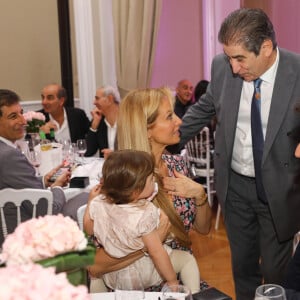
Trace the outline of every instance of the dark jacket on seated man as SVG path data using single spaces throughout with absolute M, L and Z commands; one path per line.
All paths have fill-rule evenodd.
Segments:
M 75 144 L 78 139 L 85 139 L 90 125 L 90 121 L 86 115 L 86 114 L 83 109 L 69 107 L 65 107 L 70 134 L 71 142 Z M 50 120 L 49 113 L 45 112 L 44 109 L 38 111 L 42 113 L 45 115 L 46 119 L 45 121 L 47 122 Z M 50 139 L 50 137 L 47 133 L 46 137 Z
M 102 118 L 98 127 L 98 129 L 95 133 L 95 131 L 89 130 L 86 137 L 87 143 L 87 150 L 85 154 L 86 157 L 93 156 L 99 149 L 99 156 L 103 158 L 103 153 L 102 155 L 101 150 L 108 148 L 108 137 L 107 130 L 108 130 L 107 126 L 105 122 L 105 118 Z

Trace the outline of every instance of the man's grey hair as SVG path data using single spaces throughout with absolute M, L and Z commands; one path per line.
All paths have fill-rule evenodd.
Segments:
M 113 96 L 114 102 L 119 104 L 121 100 L 120 95 L 118 89 L 112 86 L 106 85 L 108 86 L 104 86 L 100 88 L 103 89 L 103 94 L 106 96 L 112 95 Z

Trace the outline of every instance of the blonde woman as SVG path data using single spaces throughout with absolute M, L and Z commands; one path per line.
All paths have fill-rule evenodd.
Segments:
M 211 217 L 211 210 L 207 201 L 207 196 L 202 186 L 186 176 L 187 170 L 182 157 L 178 155 L 168 155 L 165 150 L 166 146 L 178 143 L 180 138 L 179 131 L 179 127 L 182 121 L 174 114 L 173 105 L 173 98 L 169 89 L 165 88 L 153 89 L 136 90 L 129 92 L 125 98 L 121 101 L 118 118 L 118 130 L 117 134 L 118 146 L 119 150 L 128 149 L 145 151 L 154 155 L 155 161 L 155 174 L 159 187 L 158 193 L 153 203 L 161 209 L 160 225 L 158 230 L 162 242 L 170 232 L 173 238 L 171 248 L 178 249 L 190 250 L 191 245 L 188 232 L 192 228 L 202 234 L 206 234 L 210 231 Z M 121 259 L 115 259 L 106 254 L 103 249 L 98 249 L 94 265 L 89 268 L 90 274 L 95 277 L 101 277 L 102 274 L 120 269 L 138 259 L 143 255 L 143 251 L 138 251 Z M 100 187 L 94 189 L 90 196 L 91 199 L 100 192 Z M 91 228 L 85 227 L 86 231 L 92 233 Z
M 118 121 L 118 131 L 117 136 L 119 150 L 132 149 L 145 151 L 154 155 L 157 181 L 160 185 L 159 192 L 154 202 L 159 207 L 165 212 L 168 217 L 171 224 L 171 231 L 175 237 L 171 247 L 176 248 L 189 248 L 190 244 L 188 231 L 192 228 L 201 233 L 206 235 L 209 231 L 211 222 L 211 210 L 207 202 L 207 196 L 202 186 L 186 176 L 187 172 L 187 168 L 182 157 L 178 155 L 171 155 L 166 153 L 165 149 L 168 145 L 172 145 L 178 143 L 180 139 L 179 128 L 181 124 L 181 120 L 174 114 L 173 106 L 174 100 L 170 90 L 167 88 L 159 88 L 155 89 L 148 89 L 134 90 L 128 93 L 121 103 Z

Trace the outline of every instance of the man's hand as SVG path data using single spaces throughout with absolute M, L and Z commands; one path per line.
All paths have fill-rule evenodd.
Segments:
M 98 127 L 102 118 L 102 111 L 100 110 L 96 107 L 91 111 L 92 120 L 91 127 L 92 129 L 97 130 Z
M 55 132 L 57 129 L 57 128 L 56 124 L 52 121 L 48 121 L 47 123 L 40 127 L 40 131 L 41 130 L 47 134 L 49 134 L 51 129 L 54 129 Z

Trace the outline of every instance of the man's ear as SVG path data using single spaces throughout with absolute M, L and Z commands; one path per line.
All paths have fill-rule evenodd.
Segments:
M 263 55 L 268 57 L 271 56 L 271 55 L 273 51 L 273 44 L 271 40 L 270 39 L 266 39 L 266 41 L 265 39 L 261 46 L 261 51 Z

